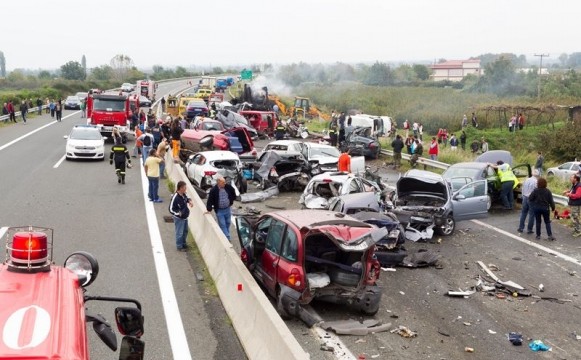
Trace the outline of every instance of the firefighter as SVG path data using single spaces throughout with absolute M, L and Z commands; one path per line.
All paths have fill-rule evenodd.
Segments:
M 118 183 L 125 184 L 125 178 L 126 163 L 127 161 L 127 167 L 131 169 L 131 161 L 128 149 L 122 142 L 120 138 L 115 138 L 115 145 L 112 147 L 110 155 L 110 164 L 113 164 L 113 160 L 115 163 L 115 171 L 118 179 Z
M 330 145 L 336 147 L 337 145 L 338 136 L 337 133 L 337 124 L 336 120 L 331 120 L 329 131 Z
M 284 136 L 286 129 L 281 120 L 279 120 L 275 129 L 275 138 L 276 140 L 280 140 L 284 139 Z

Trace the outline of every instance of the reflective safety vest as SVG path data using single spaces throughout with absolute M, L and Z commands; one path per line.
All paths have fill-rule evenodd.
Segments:
M 284 126 L 280 125 L 276 127 L 276 131 L 283 132 L 285 132 L 286 128 Z
M 508 164 L 506 170 L 503 171 L 500 166 L 498 169 L 498 173 L 500 180 L 500 182 L 514 181 L 514 184 L 513 188 L 516 188 L 518 184 L 519 183 L 517 178 L 512 171 L 512 170 Z

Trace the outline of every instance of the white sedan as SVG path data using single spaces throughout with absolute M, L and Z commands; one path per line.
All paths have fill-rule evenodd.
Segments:
M 581 162 L 567 162 L 562 164 L 557 167 L 547 168 L 547 176 L 556 176 L 561 178 L 567 180 L 570 176 L 578 173 L 580 169 Z
M 97 159 L 104 160 L 105 151 L 104 144 L 106 138 L 102 136 L 98 128 L 91 125 L 75 125 L 68 136 L 63 137 L 67 139 L 66 148 L 66 160 L 75 159 Z
M 209 151 L 199 152 L 190 156 L 185 165 L 185 172 L 191 183 L 207 193 L 215 184 L 218 176 L 222 176 L 232 185 L 236 188 L 237 194 L 246 192 L 247 186 L 246 180 L 242 175 L 242 164 L 237 154 L 230 151 Z

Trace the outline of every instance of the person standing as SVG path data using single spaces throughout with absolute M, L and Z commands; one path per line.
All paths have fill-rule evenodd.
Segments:
M 330 123 L 329 131 L 330 145 L 334 147 L 337 147 L 338 138 L 337 129 L 337 121 L 336 119 L 332 119 Z
M 482 153 L 484 153 L 488 151 L 489 149 L 489 147 L 487 142 L 484 137 L 483 139 L 482 137 L 481 142 L 481 149 Z
M 420 122 L 418 128 L 419 140 L 422 141 L 423 141 L 423 124 L 421 123 Z
M 501 160 L 499 160 L 496 165 L 492 164 L 488 165 L 496 170 L 501 183 L 501 188 L 500 197 L 505 210 L 512 210 L 514 201 L 514 189 L 518 184 L 517 178 L 512 171 L 510 165 L 505 163 Z M 545 181 L 545 188 L 546 186 L 546 179 Z
M 535 169 L 539 172 L 539 176 L 542 176 L 542 169 L 544 161 L 544 158 L 541 151 L 539 151 L 537 156 L 534 168 Z
M 165 106 L 166 104 L 165 95 L 160 101 L 162 109 L 162 112 L 165 112 Z
M 436 161 L 437 161 L 439 147 L 438 149 L 438 142 L 436 138 L 437 137 L 432 137 L 432 140 L 429 147 L 428 154 L 430 155 L 430 159 Z
M 339 144 L 340 144 L 345 141 L 345 123 L 346 117 L 344 112 L 341 112 L 341 114 L 339 117 L 338 123 L 339 127 L 339 135 L 338 140 Z
M 466 114 L 463 115 L 461 126 L 463 130 L 464 129 L 467 127 L 467 122 L 468 122 Z
M 556 240 L 552 234 L 551 223 L 549 210 L 549 206 L 552 213 L 555 209 L 555 205 L 552 194 L 547 188 L 547 180 L 541 177 L 537 182 L 537 188 L 533 191 L 529 197 L 529 200 L 534 210 L 536 225 L 536 239 L 539 241 L 541 232 L 541 216 L 545 223 L 548 239 L 552 241 Z
M 12 101 L 13 100 L 9 100 L 7 107 L 9 113 L 9 117 L 14 123 L 18 123 L 17 122 L 15 114 L 15 110 L 14 105 Z
M 466 131 L 462 131 L 462 133 L 460 137 L 460 142 L 462 149 L 462 150 L 466 150 L 466 146 L 467 136 L 465 132 Z
M 167 151 L 168 147 L 168 143 L 167 143 L 165 138 L 162 138 L 160 142 L 157 147 L 157 154 L 160 158 L 165 160 L 165 155 Z M 165 173 L 165 161 L 160 163 L 160 179 L 164 179 L 166 178 Z
M 2 115 L 4 116 L 8 116 L 4 119 L 4 123 L 7 123 L 9 121 L 9 113 L 7 105 L 7 103 L 4 103 L 3 106 L 2 111 Z
M 570 179 L 572 185 L 570 189 L 562 194 L 568 197 L 568 204 L 571 209 L 571 213 L 570 215 L 573 222 L 574 229 L 572 234 L 575 238 L 581 236 L 581 225 L 580 221 L 581 211 L 581 191 L 580 176 L 577 174 L 573 174 Z
M 524 231 L 524 227 L 527 216 L 528 216 L 527 234 L 533 234 L 534 216 L 534 212 L 529 200 L 530 195 L 537 187 L 537 185 L 539 174 L 536 168 L 533 172 L 532 176 L 527 179 L 524 183 L 522 187 L 522 204 L 519 225 L 517 230 L 520 234 Z
M 56 118 L 58 122 L 62 122 L 62 100 L 60 99 L 56 102 L 55 106 L 55 110 Z
M 122 142 L 121 137 L 115 137 L 115 143 L 111 150 L 110 157 L 110 164 L 114 163 L 116 175 L 117 175 L 118 183 L 125 184 L 126 166 L 131 169 L 131 162 L 128 149 Z
M 417 139 L 415 139 L 414 142 L 412 150 L 413 155 L 409 162 L 414 169 L 417 165 L 418 160 L 423 154 L 423 146 L 421 142 Z
M 137 140 L 139 140 L 142 144 L 142 158 L 144 165 L 149 155 L 151 150 L 153 149 L 154 139 L 150 128 L 145 129 L 145 133 L 140 136 Z
M 40 97 L 38 97 L 36 101 L 36 104 L 38 108 L 37 111 L 38 111 L 38 115 L 41 116 L 42 114 L 42 107 L 43 103 Z
M 217 178 L 217 184 L 209 191 L 206 209 L 206 214 L 211 212 L 212 208 L 215 211 L 219 226 L 226 237 L 230 242 L 231 238 L 230 236 L 231 214 L 231 207 L 236 197 L 235 189 L 231 185 L 227 184 L 224 178 L 221 176 Z
M 156 149 L 150 149 L 149 155 L 145 163 L 144 168 L 149 182 L 148 195 L 149 200 L 159 204 L 164 201 L 159 198 L 158 192 L 159 186 L 160 169 L 160 165 L 164 160 L 159 157 L 157 153 Z
M 275 139 L 278 140 L 283 140 L 286 129 L 282 122 L 283 121 L 279 119 L 277 123 L 277 125 L 275 129 Z
M 406 149 L 409 155 L 411 155 L 413 154 L 412 147 L 413 143 L 414 145 L 414 140 L 412 136 L 410 135 L 406 135 L 406 139 L 404 145 L 405 143 Z M 407 134 L 407 131 L 406 132 Z
M 409 136 L 409 127 L 410 129 L 409 121 L 406 119 L 403 124 L 403 129 L 405 130 L 405 134 L 406 140 Z
M 525 116 L 521 113 L 519 113 L 518 118 L 518 126 L 519 130 L 523 130 L 524 126 L 526 119 L 525 121 Z
M 26 116 L 28 111 L 28 107 L 26 101 L 23 100 L 20 106 L 19 110 L 20 110 L 24 125 L 25 124 L 27 123 Z
M 451 134 L 450 141 L 450 146 L 452 151 L 456 151 L 458 146 L 458 140 L 455 134 Z
M 49 114 L 50 112 L 50 100 L 47 98 L 46 97 L 45 104 L 46 102 L 45 107 L 45 114 Z
M 473 127 L 478 128 L 478 125 L 477 118 L 474 112 L 472 112 L 472 117 L 471 119 Z
M 393 147 L 394 159 L 394 168 L 398 169 L 401 165 L 402 154 L 402 150 L 405 146 L 402 139 L 401 135 L 397 134 L 395 139 L 392 141 L 391 146 Z
M 135 144 L 134 144 L 132 157 L 136 158 L 140 154 L 142 147 L 143 144 L 142 143 L 139 139 L 142 135 L 143 134 L 138 125 L 135 129 Z
M 338 171 L 341 172 L 351 173 L 351 158 L 349 154 L 349 150 L 344 149 L 338 158 Z
M 176 244 L 176 247 L 178 251 L 186 252 L 188 247 L 187 242 L 186 244 L 188 233 L 188 219 L 190 212 L 189 207 L 193 207 L 193 203 L 186 193 L 186 183 L 180 180 L 177 184 L 176 191 L 172 196 L 169 205 L 169 211 L 172 215 L 174 223 Z
M 54 118 L 55 114 L 56 105 L 54 101 L 52 100 L 50 100 L 49 107 L 51 118 Z
M 81 111 L 81 118 L 85 118 L 86 116 L 86 101 L 85 99 L 81 99 L 80 109 Z
M 171 132 L 172 146 L 172 151 L 173 159 L 175 160 L 179 160 L 180 149 L 181 143 L 181 135 L 184 131 L 180 125 L 179 120 L 180 119 L 175 119 L 172 123 L 170 131 Z

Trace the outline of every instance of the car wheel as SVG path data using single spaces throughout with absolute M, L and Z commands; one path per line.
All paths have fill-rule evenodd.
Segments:
M 551 177 L 555 175 L 552 171 L 551 171 L 547 173 L 547 176 L 551 176 Z
M 454 218 L 450 215 L 449 215 L 444 219 L 444 223 L 440 226 L 436 228 L 437 232 L 439 235 L 448 236 L 453 234 L 455 227 L 455 223 Z
M 492 197 L 489 195 L 487 195 L 487 201 L 486 208 L 488 212 L 491 208 L 492 204 Z
M 329 270 L 330 281 L 340 285 L 347 286 L 354 286 L 354 287 L 358 285 L 361 279 L 361 274 L 352 273 L 336 268 L 332 268 L 334 269 Z

